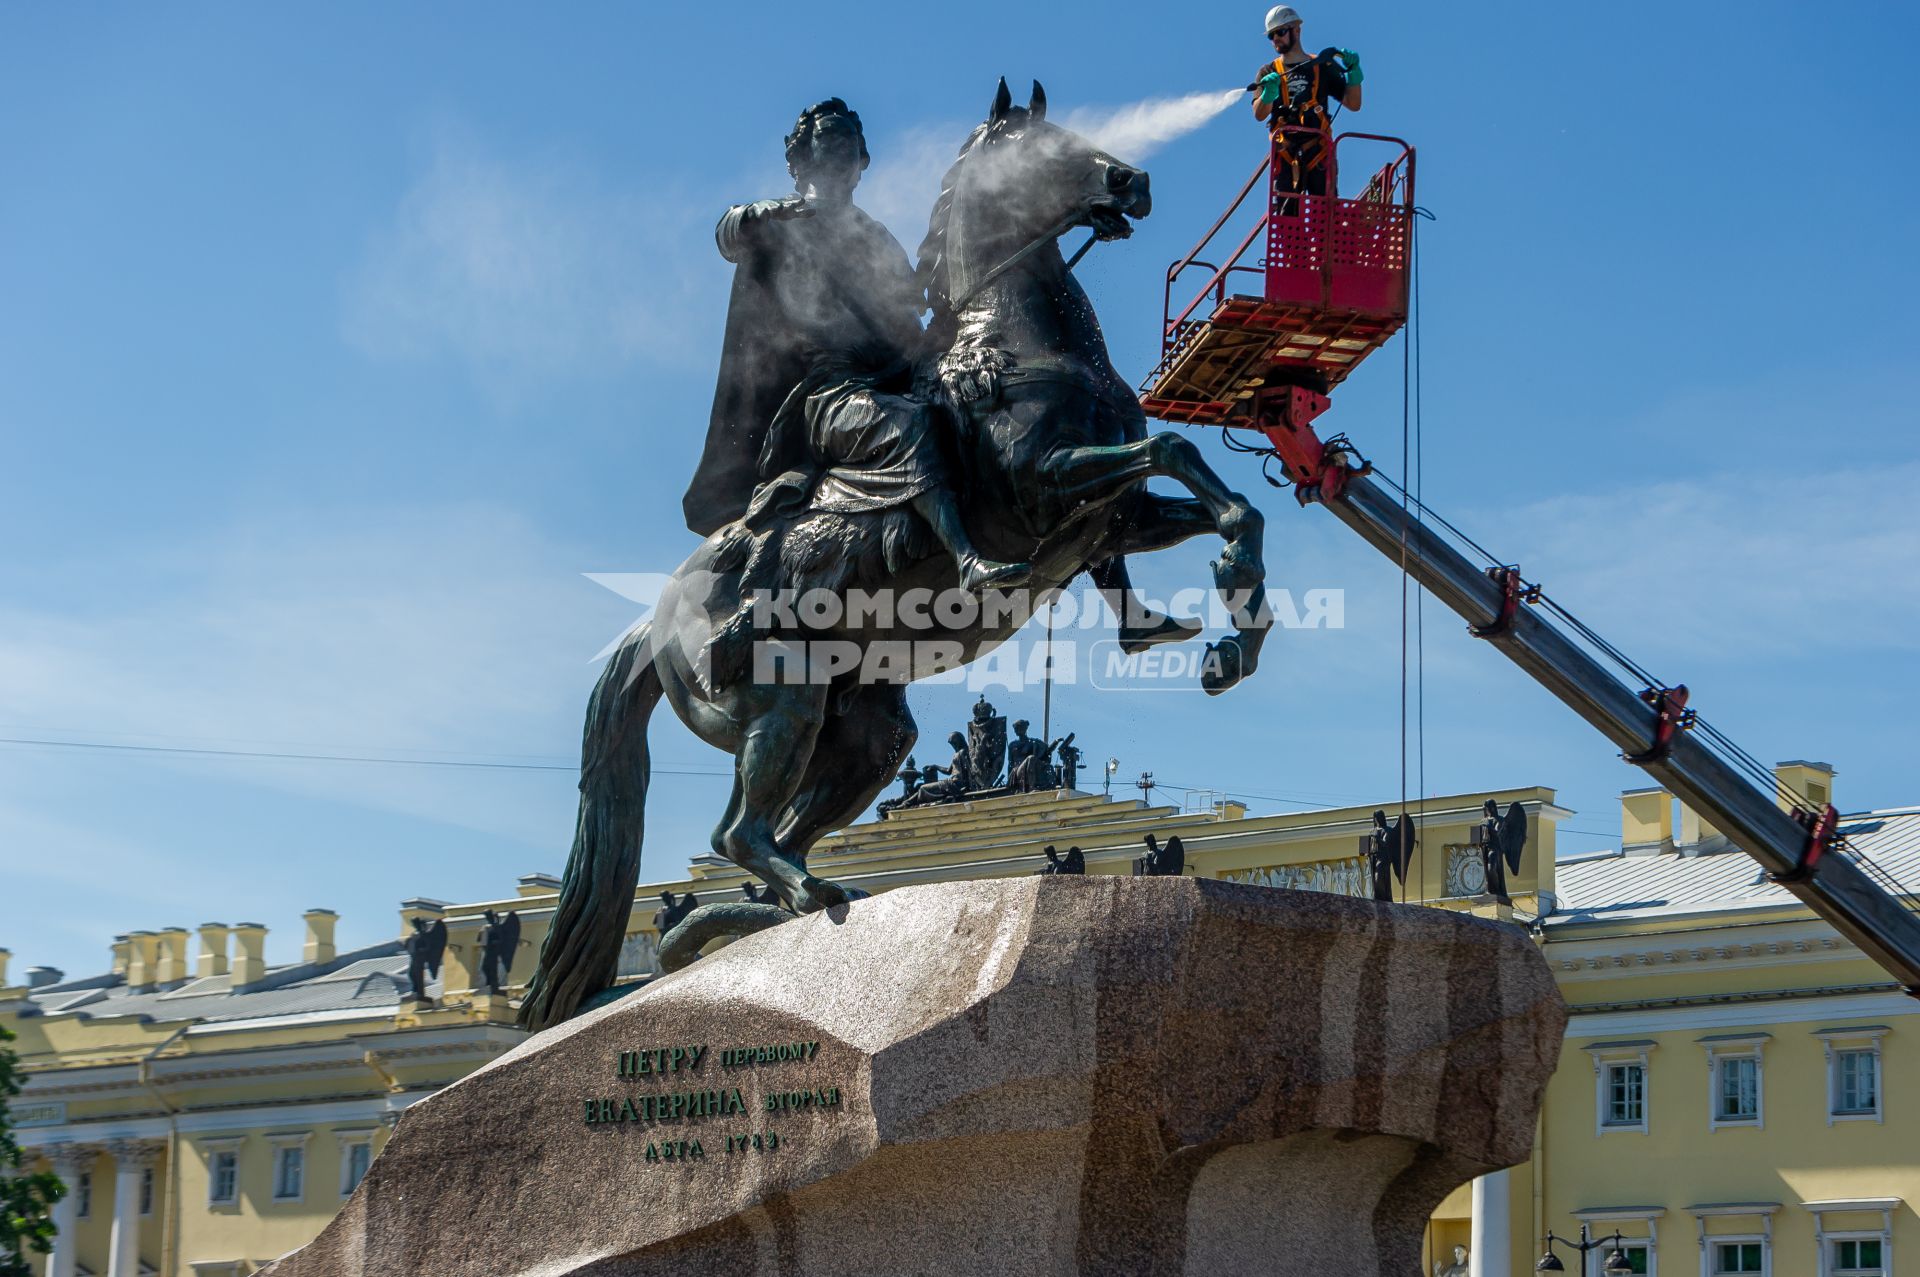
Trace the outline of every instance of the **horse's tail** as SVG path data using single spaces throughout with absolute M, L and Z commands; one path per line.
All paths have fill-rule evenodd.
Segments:
M 584 731 L 577 828 L 551 927 L 542 945 L 539 963 L 520 1011 L 520 1024 L 535 1032 L 565 1022 L 588 999 L 612 986 L 638 881 L 650 766 L 646 728 L 663 691 L 650 637 L 651 624 L 641 624 L 627 638 L 608 663 L 590 698 Z
M 664 974 L 683 969 L 699 957 L 701 948 L 716 938 L 748 935 L 792 920 L 795 915 L 777 904 L 730 901 L 698 906 L 662 937 L 658 949 L 659 964 Z

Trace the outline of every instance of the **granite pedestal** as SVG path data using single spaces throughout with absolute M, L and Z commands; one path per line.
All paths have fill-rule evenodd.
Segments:
M 1566 1021 L 1561 998 L 1536 948 L 1518 928 L 1454 913 L 1198 879 L 1087 876 L 948 883 L 905 888 L 748 937 L 637 993 L 545 1033 L 410 1109 L 359 1189 L 319 1239 L 265 1270 L 277 1277 L 559 1277 L 1051 1274 L 1415 1274 L 1427 1215 L 1458 1184 L 1525 1159 Z

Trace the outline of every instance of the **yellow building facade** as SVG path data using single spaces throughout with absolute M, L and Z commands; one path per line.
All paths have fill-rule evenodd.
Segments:
M 1429 1233 L 1429 1271 L 1499 1277 L 1533 1270 L 1545 1235 L 1620 1234 L 1631 1272 L 1887 1277 L 1899 1252 L 1920 1273 L 1920 1055 L 1916 1003 L 1698 819 L 1655 790 L 1622 796 L 1623 846 L 1603 854 L 1559 858 L 1557 826 L 1570 815 L 1545 788 L 1432 797 L 1411 812 L 1420 833 L 1404 899 L 1504 919 L 1535 935 L 1573 1011 L 1564 1054 L 1546 1099 L 1534 1161 L 1461 1189 L 1436 1211 Z M 202 926 L 193 970 L 181 928 L 116 938 L 107 973 L 75 982 L 41 970 L 0 993 L 0 1020 L 16 1030 L 30 1085 L 14 1106 L 22 1141 L 79 1190 L 62 1203 L 62 1245 L 40 1271 L 52 1274 L 243 1274 L 312 1236 L 332 1215 L 405 1107 L 519 1042 L 508 998 L 477 987 L 486 912 L 519 914 L 523 934 L 506 993 L 528 978 L 555 904 L 557 880 L 535 873 L 499 899 L 455 905 L 409 900 L 398 911 L 401 936 L 416 916 L 446 921 L 450 946 L 427 1005 L 410 1000 L 402 941 L 338 955 L 327 911 L 309 913 L 302 963 L 269 970 L 259 960 L 264 928 Z M 1090 873 L 1131 873 L 1147 834 L 1183 841 L 1186 873 L 1284 888 L 1369 894 L 1363 848 L 1372 806 L 1254 817 L 1237 803 L 1200 799 L 1183 808 L 1056 790 L 899 812 L 826 839 L 813 855 L 816 871 L 871 892 L 942 879 L 1030 875 L 1045 863 L 1044 848 L 1080 847 Z M 736 898 L 744 876 L 730 862 L 702 856 L 682 879 L 640 888 L 621 965 L 622 979 L 641 983 L 654 973 L 660 892 Z M 1485 895 L 1476 832 L 1485 799 L 1524 807 L 1533 833 L 1507 907 Z M 1848 817 L 1851 842 L 1908 882 L 1920 877 L 1920 809 Z M 1788 764 L 1779 776 L 1804 794 L 1833 778 L 1817 765 Z M 1597 1275 L 1610 1246 L 1590 1250 L 1583 1268 Z M 1578 1253 L 1560 1249 L 1567 1272 L 1583 1269 Z
M 53 1214 L 60 1233 L 39 1271 L 70 1277 L 161 1273 L 237 1277 L 311 1238 L 337 1212 L 406 1106 L 506 1051 L 521 1038 L 504 998 L 478 997 L 439 1010 L 408 998 L 407 956 L 398 940 L 347 954 L 333 948 L 334 914 L 318 909 L 306 915 L 301 962 L 269 969 L 263 958 L 267 929 L 259 924 L 202 924 L 192 967 L 188 965 L 189 934 L 183 927 L 138 932 L 114 940 L 104 974 L 71 982 L 45 968 L 30 971 L 25 984 L 0 989 L 0 1010 L 28 1076 L 25 1093 L 10 1106 L 19 1141 L 69 1185 Z M 437 902 L 415 901 L 403 908 L 403 919 L 440 912 Z

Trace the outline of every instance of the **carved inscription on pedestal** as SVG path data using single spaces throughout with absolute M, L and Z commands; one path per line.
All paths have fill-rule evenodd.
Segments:
M 839 1086 L 782 1087 L 779 1069 L 812 1062 L 819 1050 L 819 1041 L 787 1042 L 725 1046 L 714 1052 L 708 1044 L 672 1044 L 615 1052 L 614 1076 L 623 1082 L 660 1089 L 635 1090 L 621 1095 L 582 1097 L 584 1126 L 635 1131 L 646 1127 L 647 1144 L 642 1156 L 647 1163 L 687 1163 L 706 1160 L 712 1154 L 771 1153 L 782 1147 L 783 1137 L 773 1128 L 743 1129 L 740 1123 L 818 1110 L 839 1111 L 843 1097 Z

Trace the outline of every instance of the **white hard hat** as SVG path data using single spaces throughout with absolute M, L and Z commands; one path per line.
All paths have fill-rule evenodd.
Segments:
M 1289 25 L 1302 23 L 1302 19 L 1299 13 L 1289 5 L 1277 5 L 1269 10 L 1266 16 L 1265 30 L 1270 35 L 1275 31 Z

